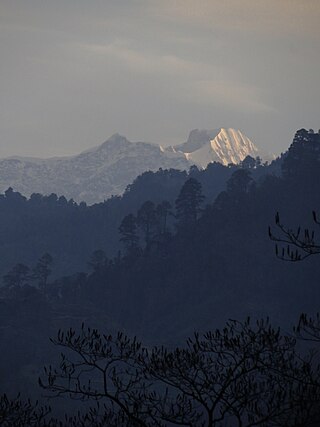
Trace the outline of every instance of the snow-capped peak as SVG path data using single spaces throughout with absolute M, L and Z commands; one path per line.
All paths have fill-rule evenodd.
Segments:
M 221 128 L 213 130 L 195 130 L 191 131 L 187 142 L 173 147 L 165 147 L 143 142 L 131 142 L 119 134 L 115 134 L 102 144 L 74 156 L 45 159 L 19 158 L 0 159 L 1 176 L 0 181 L 0 192 L 12 187 L 16 190 L 27 196 L 35 192 L 45 194 L 56 193 L 78 201 L 85 201 L 92 203 L 104 200 L 114 194 L 121 194 L 130 183 L 140 174 L 147 170 L 156 171 L 160 168 L 187 170 L 194 164 L 204 169 L 210 162 L 216 161 L 224 164 L 241 162 L 248 154 L 255 158 L 258 154 L 258 150 L 250 140 L 238 130 Z
M 259 151 L 249 138 L 244 135 L 241 131 L 230 128 L 229 129 L 219 128 L 220 129 L 208 130 L 200 130 L 196 129 L 190 132 L 187 142 L 174 147 L 173 148 L 177 151 L 183 152 L 188 160 L 201 167 L 204 168 L 210 163 L 215 161 L 226 165 L 230 163 L 236 164 L 243 160 L 248 155 L 255 157 L 259 155 Z

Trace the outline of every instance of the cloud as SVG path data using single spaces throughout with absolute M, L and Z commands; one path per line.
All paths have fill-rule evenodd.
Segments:
M 188 95 L 195 101 L 202 104 L 207 103 L 209 106 L 219 104 L 237 110 L 253 113 L 275 113 L 278 111 L 273 107 L 268 105 L 262 101 L 261 91 L 256 87 L 229 80 L 199 80 L 194 83 L 192 92 Z
M 147 2 L 150 14 L 165 20 L 179 23 L 183 23 L 192 27 L 196 26 L 206 28 L 225 30 L 229 32 L 246 33 L 250 33 L 254 32 L 261 35 L 267 35 L 270 37 L 281 37 L 299 33 L 303 31 L 300 35 L 304 35 L 313 36 L 319 39 L 319 33 L 318 28 L 320 16 L 320 9 L 319 0 L 267 0 L 226 0 L 222 1 L 218 0 L 163 0 L 160 2 Z
M 275 112 L 275 109 L 264 102 L 262 98 L 262 92 L 257 87 L 242 82 L 236 79 L 229 70 L 207 63 L 187 60 L 176 55 L 164 55 L 139 51 L 131 48 L 123 41 L 118 41 L 104 45 L 92 44 L 84 44 L 79 46 L 83 52 L 94 56 L 95 60 L 108 62 L 113 61 L 121 62 L 122 66 L 137 74 L 137 79 L 139 75 L 148 75 L 155 79 L 171 79 L 172 92 L 186 102 L 215 106 L 223 105 L 235 110 L 254 112 L 258 113 L 263 112 Z
M 82 50 L 95 55 L 97 59 L 107 60 L 108 59 L 121 61 L 123 65 L 136 72 L 144 74 L 159 74 L 176 75 L 181 73 L 196 74 L 201 67 L 201 64 L 197 64 L 193 62 L 182 59 L 175 55 L 170 55 L 154 54 L 147 52 L 138 51 L 127 46 L 126 42 L 121 41 L 117 41 L 107 44 L 83 44 L 79 46 Z

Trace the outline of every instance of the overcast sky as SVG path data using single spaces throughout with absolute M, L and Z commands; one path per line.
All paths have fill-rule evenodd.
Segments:
M 240 129 L 261 148 L 277 154 L 288 147 L 296 130 L 302 127 L 318 130 L 320 123 L 320 0 L 67 0 L 0 0 L 0 157 L 12 155 L 49 156 L 74 154 L 99 144 L 117 131 L 129 139 L 168 144 L 184 142 L 192 128 L 205 128 L 232 127 Z

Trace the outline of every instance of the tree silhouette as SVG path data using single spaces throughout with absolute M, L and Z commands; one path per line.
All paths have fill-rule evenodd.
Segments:
M 10 400 L 6 394 L 0 396 L 0 423 L 1 427 L 107 427 L 117 427 L 122 426 L 133 427 L 134 425 L 127 422 L 124 414 L 120 411 L 116 411 L 115 408 L 110 409 L 96 402 L 96 405 L 91 407 L 83 414 L 79 412 L 75 415 L 69 415 L 65 414 L 63 420 L 51 417 L 49 418 L 52 412 L 50 406 L 42 406 L 36 401 L 34 404 L 30 399 L 26 400 L 22 400 L 19 396 Z
M 295 230 L 289 228 L 282 224 L 278 211 L 275 216 L 275 224 L 281 234 L 274 234 L 269 225 L 268 231 L 270 239 L 276 242 L 275 251 L 278 258 L 285 261 L 300 261 L 312 255 L 320 254 L 320 246 L 315 239 L 315 232 L 307 228 L 301 230 L 300 226 Z M 312 214 L 314 222 L 318 225 L 320 224 L 317 218 L 315 211 L 313 211 Z M 279 242 L 282 246 L 279 248 L 278 244 Z
M 185 346 L 171 350 L 163 347 L 145 348 L 139 342 L 120 333 L 116 337 L 100 334 L 97 330 L 83 327 L 78 334 L 72 328 L 65 332 L 59 331 L 58 336 L 52 342 L 65 350 L 58 368 L 48 367 L 40 380 L 40 385 L 55 396 L 68 396 L 78 399 L 104 401 L 104 410 L 121 414 L 127 425 L 142 426 L 163 426 L 172 424 L 186 426 L 219 426 L 232 425 L 241 427 L 262 426 L 306 426 L 318 419 L 319 387 L 317 375 L 310 365 L 297 356 L 295 349 L 295 339 L 281 335 L 279 330 L 272 328 L 268 321 L 258 321 L 254 327 L 248 318 L 245 322 L 229 321 L 223 329 L 201 335 L 197 334 L 188 340 Z
M 261 165 L 261 161 L 260 157 L 253 158 L 252 156 L 248 155 L 240 162 L 241 167 L 245 169 L 254 169 Z
M 56 396 L 67 395 L 71 397 L 86 400 L 91 399 L 98 400 L 104 398 L 111 407 L 115 406 L 117 411 L 120 410 L 128 420 L 134 422 L 138 425 L 145 425 L 144 420 L 147 414 L 142 397 L 145 388 L 142 370 L 136 362 L 142 345 L 135 339 L 131 340 L 120 332 L 115 338 L 109 335 L 102 335 L 95 329 L 85 329 L 83 324 L 81 331 L 78 335 L 72 328 L 65 332 L 59 331 L 57 338 L 52 340 L 53 343 L 71 351 L 76 358 L 72 360 L 63 354 L 60 369 L 45 368 L 45 380 L 39 380 L 42 387 L 53 392 Z
M 168 220 L 170 215 L 172 215 L 172 210 L 171 212 L 172 207 L 170 203 L 167 201 L 162 201 L 161 203 L 157 205 L 156 210 L 158 229 L 158 233 L 159 235 L 163 235 L 167 234 L 168 230 Z
M 10 400 L 6 394 L 0 396 L 0 425 L 3 427 L 53 427 L 58 424 L 47 420 L 46 417 L 51 411 L 50 407 L 42 407 L 37 404 L 39 402 L 33 403 L 29 400 L 25 401 L 21 400 L 19 396 Z
M 139 227 L 142 231 L 144 235 L 145 245 L 146 243 L 146 248 L 149 248 L 151 242 L 154 236 L 156 229 L 157 219 L 155 207 L 154 203 L 150 201 L 145 201 L 139 209 L 137 213 L 137 223 Z
M 120 241 L 124 244 L 127 254 L 135 252 L 138 247 L 139 238 L 137 232 L 137 220 L 133 214 L 128 214 L 130 215 L 125 216 L 122 221 L 119 227 Z
M 294 181 L 297 185 L 302 181 L 306 186 L 306 183 L 311 184 L 314 182 L 315 178 L 319 178 L 320 147 L 320 133 L 315 133 L 311 128 L 308 132 L 306 129 L 299 129 L 296 133 L 286 156 L 284 157 L 282 165 L 282 173 L 285 178 Z
M 250 170 L 246 169 L 240 169 L 235 171 L 227 182 L 227 191 L 232 194 L 237 196 L 248 192 L 250 185 L 251 184 L 253 180 L 252 179 Z
M 193 178 L 189 178 L 185 183 L 182 188 L 175 202 L 176 211 L 177 225 L 178 229 L 183 228 L 194 225 L 198 218 L 201 211 L 201 206 L 204 200 L 204 196 L 202 194 L 202 189 L 201 185 L 197 180 Z

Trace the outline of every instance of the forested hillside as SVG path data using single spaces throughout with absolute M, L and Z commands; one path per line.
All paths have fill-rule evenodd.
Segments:
M 308 241 L 312 248 L 320 239 L 320 229 L 312 212 L 320 212 L 320 135 L 300 129 L 286 154 L 271 166 L 261 166 L 251 158 L 238 167 L 213 164 L 202 172 L 194 168 L 190 172 L 164 171 L 143 174 L 128 189 L 124 196 L 90 208 L 60 199 L 33 195 L 29 201 L 9 190 L 0 201 L 2 219 L 3 253 L 13 253 L 15 233 L 21 233 L 16 256 L 21 254 L 20 262 L 27 263 L 30 270 L 17 265 L 5 275 L 1 296 L 1 339 L 7 349 L 1 356 L 0 366 L 6 367 L 2 377 L 2 391 L 21 391 L 36 394 L 38 387 L 32 386 L 41 372 L 41 366 L 54 360 L 55 348 L 49 345 L 48 336 L 53 336 L 58 328 L 78 327 L 83 322 L 107 331 L 123 330 L 144 339 L 147 345 L 165 344 L 170 347 L 181 343 L 196 330 L 203 331 L 223 326 L 229 318 L 242 320 L 249 315 L 255 319 L 267 316 L 288 331 L 302 312 L 314 313 L 319 309 L 320 291 L 319 285 L 320 263 L 316 254 L 301 262 L 284 262 L 291 254 L 283 240 L 301 225 L 302 238 L 299 251 L 305 252 L 304 241 L 313 228 L 316 234 Z M 64 260 L 76 273 L 55 279 L 48 273 L 56 267 L 49 257 L 36 260 L 44 252 L 50 252 L 54 260 Z M 42 240 L 37 253 L 25 255 L 33 244 L 39 244 L 37 230 L 47 230 L 46 240 Z M 13 224 L 21 225 L 14 231 Z
M 123 217 L 131 212 L 135 213 L 145 200 L 150 200 L 157 204 L 165 200 L 173 204 L 183 184 L 188 177 L 194 177 L 202 184 L 203 192 L 206 198 L 206 203 L 211 203 L 221 190 L 225 189 L 226 182 L 238 166 L 232 165 L 225 167 L 218 163 L 213 163 L 208 166 L 206 170 L 200 171 L 194 166 L 188 173 L 176 170 L 160 170 L 156 173 L 146 172 L 138 177 L 128 188 L 123 197 L 113 197 L 102 203 L 88 206 L 84 203 L 77 204 L 72 200 L 68 200 L 64 197 L 58 197 L 54 194 L 47 196 L 34 194 L 28 199 L 19 193 L 8 189 L 0 198 L 0 275 L 4 274 L 13 266 L 19 262 L 30 265 L 34 264 L 44 253 L 49 252 L 53 259 L 53 273 L 55 277 L 76 272 L 82 269 L 93 251 L 99 249 L 104 250 L 109 257 L 114 256 L 120 248 L 119 241 L 118 228 Z M 267 167 L 260 166 L 252 171 L 256 177 L 278 169 L 277 162 Z M 250 160 L 243 163 L 247 167 L 252 167 Z

